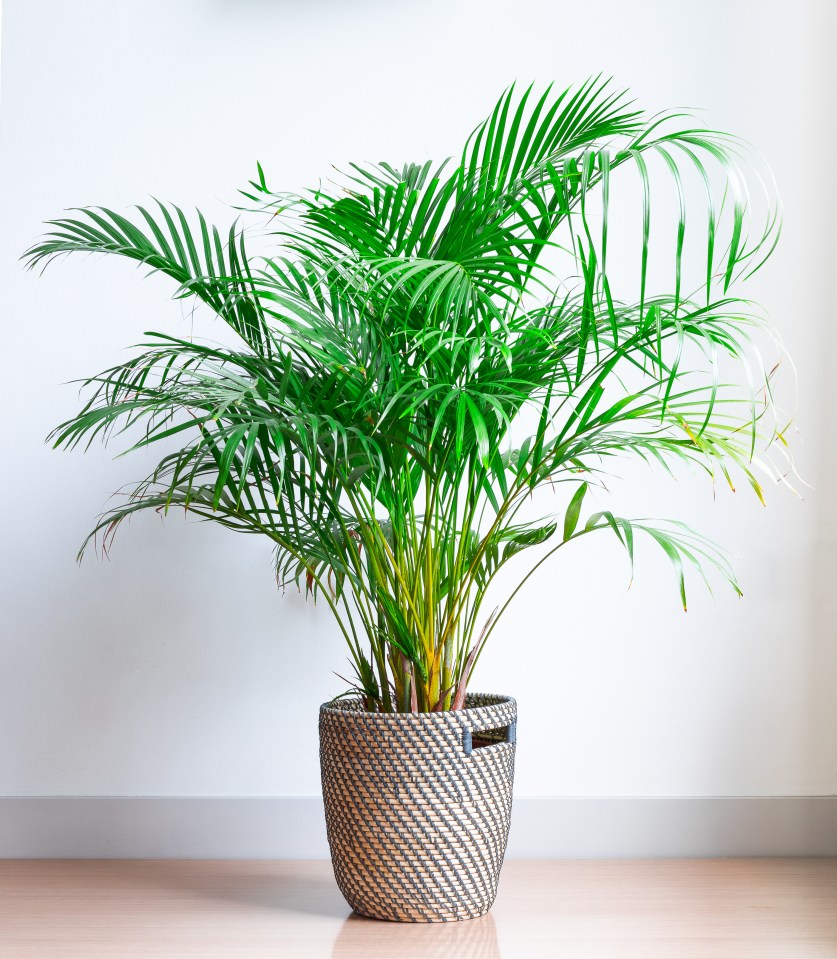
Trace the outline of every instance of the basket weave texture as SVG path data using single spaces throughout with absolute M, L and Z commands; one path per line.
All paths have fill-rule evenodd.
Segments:
M 489 910 L 495 898 L 510 825 L 515 751 L 516 703 L 509 696 L 470 694 L 464 710 L 433 713 L 369 713 L 358 699 L 325 703 L 320 710 L 320 756 L 327 831 L 336 881 L 351 908 L 364 916 L 398 921 L 431 922 L 476 918 Z

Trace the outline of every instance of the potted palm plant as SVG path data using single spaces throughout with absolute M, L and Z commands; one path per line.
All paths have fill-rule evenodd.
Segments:
M 89 379 L 86 405 L 50 435 L 57 448 L 127 434 L 130 449 L 160 448 L 159 465 L 100 519 L 90 537 L 107 547 L 121 521 L 140 511 L 183 509 L 197 517 L 268 538 L 275 546 L 277 575 L 326 603 L 348 645 L 354 677 L 350 691 L 320 709 L 321 758 L 326 817 L 336 878 L 349 903 L 363 915 L 420 922 L 481 916 L 493 902 L 509 829 L 517 711 L 513 698 L 471 692 L 471 678 L 482 649 L 523 584 L 559 548 L 601 530 L 633 556 L 636 536 L 648 536 L 671 559 L 685 608 L 685 568 L 713 566 L 738 590 L 725 559 L 709 542 L 678 523 L 629 519 L 584 503 L 614 457 L 634 456 L 666 469 L 687 462 L 730 481 L 738 471 L 761 498 L 756 464 L 780 477 L 764 454 L 784 440 L 767 373 L 751 343 L 765 321 L 730 289 L 765 262 L 778 236 L 779 220 L 769 189 L 761 226 L 755 225 L 746 183 L 761 182 L 737 141 L 678 114 L 648 116 L 604 82 L 593 80 L 561 93 L 507 90 L 452 164 L 352 164 L 342 183 L 297 195 L 272 192 L 261 169 L 243 193 L 242 216 L 225 234 L 174 206 L 139 207 L 132 216 L 90 207 L 50 222 L 50 231 L 26 253 L 31 266 L 70 252 L 118 254 L 173 279 L 176 297 L 195 298 L 238 336 L 235 348 L 153 332 L 128 360 Z M 650 289 L 652 183 L 662 174 L 675 201 L 665 246 L 671 276 L 662 292 Z M 613 249 L 614 201 L 626 182 L 641 205 L 637 232 Z M 543 490 L 563 492 L 561 503 L 535 518 Z M 513 588 L 497 596 L 497 575 L 508 565 Z M 615 288 L 613 262 L 636 288 Z M 687 233 L 686 210 L 703 206 Z M 256 257 L 245 248 L 258 241 L 265 251 Z

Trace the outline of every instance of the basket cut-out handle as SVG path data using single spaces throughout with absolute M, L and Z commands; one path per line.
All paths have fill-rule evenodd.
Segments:
M 471 726 L 463 727 L 462 741 L 465 754 L 470 756 L 474 749 L 484 748 L 501 743 L 516 744 L 516 720 L 504 727 L 497 727 L 483 730 L 477 729 L 473 731 L 484 741 L 475 745 Z M 502 733 L 502 737 L 497 735 Z

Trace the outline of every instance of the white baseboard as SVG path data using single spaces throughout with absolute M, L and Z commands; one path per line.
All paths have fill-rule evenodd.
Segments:
M 0 858 L 78 858 L 315 859 L 329 856 L 320 797 L 0 797 Z M 515 797 L 508 856 L 515 858 L 618 858 L 837 855 L 837 797 Z

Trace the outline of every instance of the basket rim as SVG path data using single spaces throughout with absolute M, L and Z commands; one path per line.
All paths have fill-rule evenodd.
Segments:
M 466 720 L 498 707 L 512 707 L 516 715 L 517 702 L 514 697 L 503 694 L 474 692 L 466 694 L 466 707 L 460 710 L 446 710 L 434 712 L 373 712 L 355 707 L 363 702 L 359 696 L 329 701 L 320 705 L 320 713 L 334 715 L 343 718 L 356 717 L 364 722 L 399 723 L 425 723 L 429 721 L 448 721 L 448 717 L 459 717 Z M 472 697 L 490 701 L 471 706 L 467 704 Z

